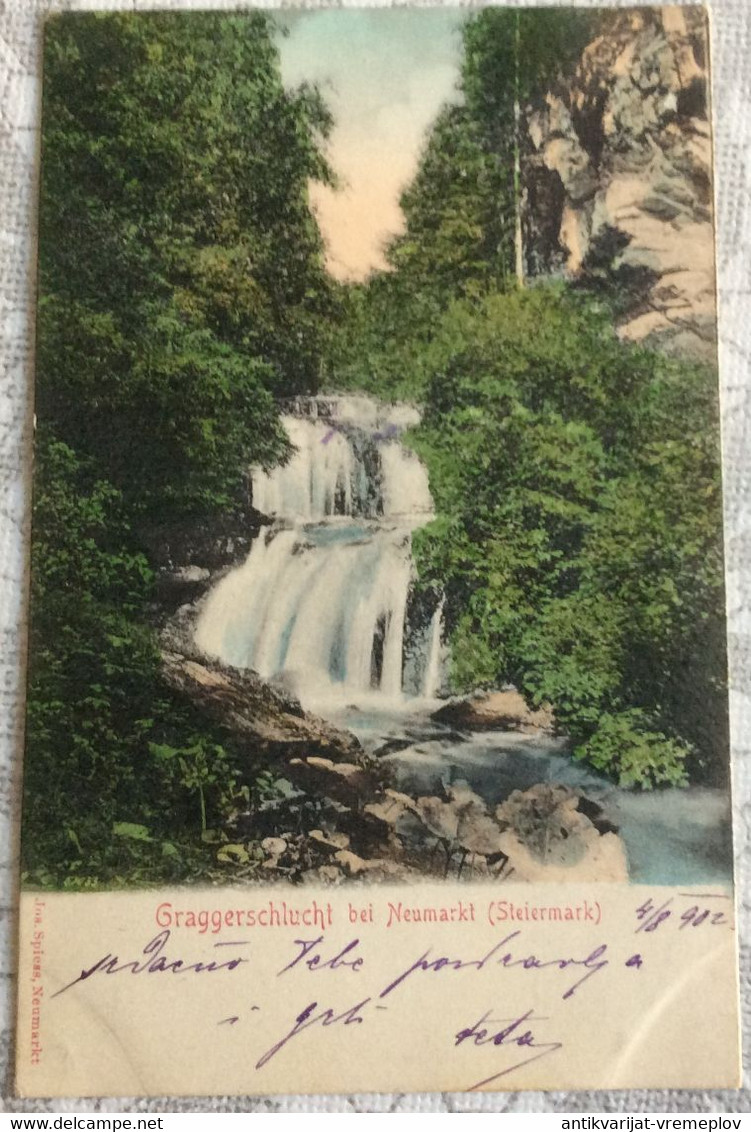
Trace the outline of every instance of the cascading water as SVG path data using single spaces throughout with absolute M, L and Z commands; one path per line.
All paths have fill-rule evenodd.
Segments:
M 307 704 L 330 698 L 341 702 L 374 697 L 394 705 L 404 697 L 406 648 L 411 654 L 410 692 L 434 697 L 440 681 L 441 613 L 436 609 L 414 643 L 405 638 L 412 576 L 411 532 L 431 519 L 432 505 L 425 467 L 399 440 L 404 429 L 419 422 L 419 413 L 409 406 L 381 406 L 366 398 L 301 398 L 282 420 L 296 451 L 288 463 L 269 474 L 253 472 L 253 506 L 274 520 L 256 539 L 245 563 L 222 580 L 208 598 L 197 626 L 196 642 L 202 650 L 234 665 L 252 668 L 265 678 L 282 677 Z
M 423 690 L 425 698 L 429 699 L 437 697 L 441 681 L 441 644 L 443 621 L 444 598 L 442 598 L 434 613 L 430 623 L 428 639 L 429 643 Z

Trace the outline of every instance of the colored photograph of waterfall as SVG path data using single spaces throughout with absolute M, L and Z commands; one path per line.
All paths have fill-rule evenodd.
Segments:
M 628 9 L 411 8 L 221 13 L 68 13 L 48 19 L 45 36 L 30 647 L 22 858 L 27 887 L 77 890 L 193 883 L 218 885 L 556 881 L 679 884 L 732 883 L 707 18 L 699 7 Z

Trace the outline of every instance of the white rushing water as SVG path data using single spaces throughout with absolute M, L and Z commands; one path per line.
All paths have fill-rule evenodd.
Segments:
M 429 644 L 427 654 L 423 692 L 425 699 L 435 698 L 438 694 L 441 682 L 441 649 L 444 601 L 442 598 L 433 615 L 430 625 L 428 638 Z
M 219 583 L 207 599 L 196 629 L 196 643 L 206 652 L 236 666 L 252 668 L 265 678 L 281 677 L 307 705 L 366 698 L 396 704 L 404 698 L 405 650 L 410 651 L 413 694 L 435 697 L 441 681 L 442 611 L 439 606 L 408 640 L 410 587 L 412 580 L 411 532 L 431 519 L 432 505 L 426 470 L 416 455 L 401 443 L 401 433 L 420 419 L 415 408 L 403 405 L 385 406 L 360 398 L 302 398 L 282 420 L 295 449 L 289 462 L 271 473 L 253 472 L 253 503 L 257 509 L 274 520 L 255 540 L 247 560 Z

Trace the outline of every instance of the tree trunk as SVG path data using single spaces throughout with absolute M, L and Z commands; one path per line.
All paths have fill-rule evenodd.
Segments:
M 514 177 L 513 181 L 515 226 L 514 235 L 515 259 L 515 270 L 518 286 L 523 288 L 525 284 L 524 257 L 522 223 L 521 147 L 520 63 L 520 15 L 517 9 L 515 23 L 515 34 L 514 57 L 515 68 L 514 75 L 514 136 L 513 140 L 514 154 Z

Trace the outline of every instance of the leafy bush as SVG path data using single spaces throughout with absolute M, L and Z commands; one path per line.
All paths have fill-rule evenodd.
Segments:
M 616 715 L 604 714 L 598 719 L 597 729 L 585 743 L 575 749 L 574 758 L 588 761 L 592 766 L 614 777 L 621 787 L 638 787 L 649 789 L 662 785 L 685 786 L 689 783 L 685 760 L 691 751 L 686 744 L 650 729 L 645 713 L 636 708 Z

